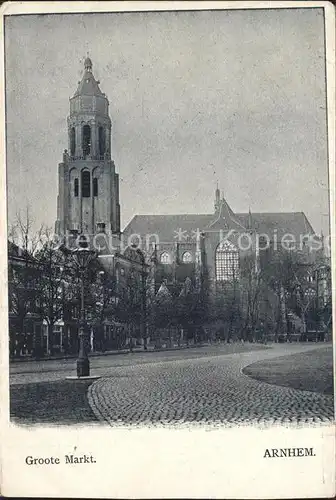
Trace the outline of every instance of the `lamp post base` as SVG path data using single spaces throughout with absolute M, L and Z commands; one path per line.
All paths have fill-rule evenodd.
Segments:
M 87 358 L 78 358 L 77 361 L 77 377 L 88 377 L 90 374 L 90 370 L 89 359 Z

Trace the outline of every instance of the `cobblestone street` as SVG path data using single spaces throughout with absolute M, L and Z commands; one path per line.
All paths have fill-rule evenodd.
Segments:
M 100 421 L 113 425 L 135 424 L 166 425 L 199 423 L 232 425 L 254 423 L 266 425 L 274 423 L 317 424 L 333 420 L 333 396 L 272 385 L 254 380 L 241 372 L 244 367 L 257 361 L 307 351 L 313 349 L 317 350 L 326 345 L 283 344 L 274 346 L 270 349 L 218 356 L 211 356 L 194 359 L 178 359 L 173 361 L 114 368 L 112 376 L 101 378 L 88 388 L 88 397 L 91 408 Z
M 230 344 L 216 344 L 171 350 L 167 349 L 150 352 L 143 351 L 131 353 L 124 353 L 90 356 L 91 374 L 101 376 L 114 375 L 116 367 L 125 367 L 143 364 L 171 361 L 182 359 L 184 360 L 237 353 L 254 350 L 265 350 L 267 348 L 259 344 L 247 344 L 234 343 Z M 10 384 L 25 384 L 56 381 L 61 380 L 68 376 L 74 375 L 76 367 L 76 358 L 71 359 L 66 359 L 31 361 L 23 361 L 15 362 L 10 365 Z
M 263 382 L 244 374 L 241 370 L 255 363 L 274 359 L 277 363 L 282 355 L 291 367 L 291 354 L 296 361 L 301 353 L 311 353 L 317 367 L 316 377 L 329 377 L 330 369 L 322 369 L 323 352 L 331 352 L 331 344 L 274 344 L 267 347 L 256 344 L 220 344 L 181 350 L 91 357 L 91 374 L 102 377 L 90 384 L 84 381 L 71 382 L 65 378 L 74 374 L 75 359 L 15 363 L 10 366 L 11 400 L 11 415 L 19 421 L 34 423 L 71 423 L 97 422 L 113 425 L 189 425 L 205 424 L 232 425 L 254 423 L 265 425 L 274 423 L 315 424 L 332 421 L 334 412 L 332 395 L 280 386 Z M 58 411 L 52 406 L 55 401 Z M 283 381 L 280 374 L 279 385 Z

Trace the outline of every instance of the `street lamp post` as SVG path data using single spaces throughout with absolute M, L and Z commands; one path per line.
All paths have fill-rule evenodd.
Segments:
M 85 300 L 85 274 L 89 264 L 96 256 L 96 252 L 88 248 L 88 243 L 79 241 L 79 247 L 71 250 L 67 250 L 71 255 L 75 264 L 79 271 L 81 291 L 79 332 L 79 350 L 77 362 L 77 378 L 90 376 L 90 365 L 88 355 L 88 341 L 86 329 Z
M 79 353 L 77 361 L 77 377 L 88 377 L 90 374 L 90 365 L 88 355 L 88 341 L 86 327 L 85 304 L 85 274 L 90 261 L 96 256 L 96 252 L 84 246 L 82 246 L 73 250 L 72 253 L 73 258 L 79 270 L 81 286 L 81 305 L 79 331 Z
M 84 269 L 80 269 L 81 293 L 81 307 L 80 312 L 79 335 L 79 353 L 76 365 L 77 369 L 77 377 L 89 376 L 90 372 L 90 365 L 88 357 L 87 348 L 87 340 L 85 318 L 85 314 L 84 291 Z

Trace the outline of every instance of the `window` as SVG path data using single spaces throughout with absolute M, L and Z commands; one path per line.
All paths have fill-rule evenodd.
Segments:
M 232 281 L 239 278 L 239 253 L 236 247 L 232 243 L 225 241 L 220 243 L 216 251 L 216 281 Z
M 61 346 L 62 331 L 62 327 L 57 325 L 54 325 L 53 330 L 53 344 L 57 346 Z
M 96 197 L 98 196 L 98 180 L 97 178 L 93 178 L 93 196 Z
M 76 141 L 75 136 L 75 129 L 76 128 L 72 127 L 70 133 L 70 152 L 73 157 L 75 154 Z
M 83 198 L 88 197 L 90 197 L 90 172 L 86 170 L 85 169 L 82 173 L 82 196 Z
M 162 264 L 170 264 L 170 257 L 169 253 L 165 252 L 163 252 L 160 257 L 160 260 Z
M 78 178 L 75 178 L 74 181 L 74 196 L 77 197 L 78 197 L 79 193 L 79 185 Z
M 84 125 L 82 135 L 82 145 L 83 155 L 86 156 L 90 154 L 91 148 L 91 129 L 89 125 Z
M 105 131 L 103 127 L 101 125 L 99 128 L 99 152 L 100 156 L 103 156 L 105 152 Z
M 120 281 L 120 271 L 119 266 L 116 266 L 115 271 L 115 281 L 116 285 L 118 285 Z
M 314 289 L 310 288 L 307 288 L 305 292 L 305 296 L 309 299 L 310 299 L 316 296 L 316 291 Z
M 191 263 L 193 259 L 192 256 L 192 254 L 188 251 L 187 251 L 183 253 L 182 258 L 182 262 L 185 263 Z

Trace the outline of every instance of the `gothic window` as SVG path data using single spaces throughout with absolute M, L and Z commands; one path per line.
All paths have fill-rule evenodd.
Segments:
M 183 253 L 182 258 L 182 262 L 185 263 L 191 263 L 193 259 L 192 258 L 192 254 L 188 251 L 187 251 Z
M 71 156 L 74 156 L 75 154 L 76 141 L 75 138 L 75 129 L 76 128 L 72 127 L 70 133 L 70 150 Z
M 306 288 L 305 295 L 307 299 L 311 299 L 316 296 L 316 291 L 314 289 L 310 288 L 308 288 L 307 290 Z
M 120 281 L 120 270 L 119 265 L 116 265 L 115 270 L 115 281 L 116 285 L 118 285 Z
M 78 197 L 79 193 L 79 185 L 78 178 L 75 178 L 74 181 L 74 196 L 77 197 Z
M 95 176 L 95 178 L 93 178 L 93 196 L 96 197 L 98 196 L 98 180 Z
M 89 125 L 85 125 L 83 126 L 82 139 L 82 145 L 83 155 L 86 156 L 90 154 L 91 150 L 91 129 Z
M 239 253 L 237 248 L 231 243 L 227 241 L 224 241 L 219 244 L 216 251 L 216 281 L 232 281 L 239 278 Z
M 101 125 L 99 128 L 99 152 L 100 156 L 103 156 L 105 153 L 105 131 L 103 127 Z
M 82 173 L 82 196 L 83 198 L 88 197 L 90 197 L 91 193 L 90 192 L 90 172 L 86 170 L 85 169 Z
M 160 260 L 162 264 L 170 264 L 170 256 L 168 252 L 163 252 L 160 257 Z

